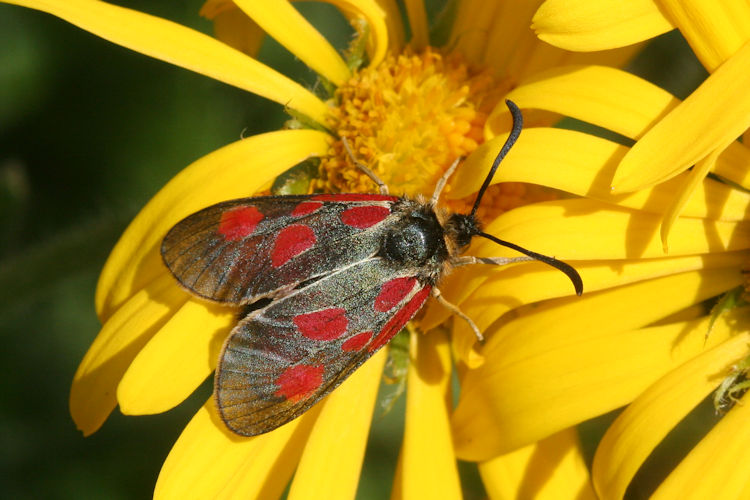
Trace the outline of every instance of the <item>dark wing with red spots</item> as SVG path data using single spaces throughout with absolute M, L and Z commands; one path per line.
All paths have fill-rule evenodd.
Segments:
M 217 370 L 214 393 L 221 417 L 228 427 L 239 434 L 250 436 L 268 432 L 299 416 L 335 388 L 375 352 L 388 342 L 419 310 L 429 295 L 431 287 L 415 279 L 416 269 L 395 269 L 380 258 L 375 257 L 350 265 L 292 293 L 251 314 L 237 325 L 225 344 Z
M 162 241 L 161 252 L 165 264 L 185 288 L 204 298 L 222 302 L 248 304 L 260 298 L 282 295 L 302 283 L 373 255 L 378 251 L 385 220 L 391 213 L 391 208 L 397 197 L 372 194 L 344 194 L 338 195 L 284 196 L 248 198 L 224 202 L 207 208 L 191 215 L 174 226 Z

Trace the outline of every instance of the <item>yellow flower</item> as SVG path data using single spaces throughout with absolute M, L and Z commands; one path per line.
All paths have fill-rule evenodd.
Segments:
M 750 256 L 750 194 L 750 150 L 746 147 L 750 113 L 750 7 L 745 1 L 548 1 L 541 6 L 532 23 L 540 38 L 559 47 L 582 51 L 610 49 L 638 42 L 677 28 L 710 75 L 682 102 L 664 90 L 623 71 L 603 67 L 556 68 L 520 84 L 507 95 L 521 106 L 560 113 L 610 130 L 635 141 L 631 148 L 585 134 L 556 131 L 569 137 L 565 147 L 533 150 L 533 154 L 544 155 L 560 176 L 557 187 L 581 197 L 519 208 L 498 219 L 489 229 L 532 248 L 537 242 L 520 233 L 552 211 L 559 213 L 558 238 L 577 243 L 574 259 L 589 292 L 579 300 L 561 298 L 516 309 L 512 318 L 484 305 L 505 302 L 509 308 L 543 298 L 543 283 L 515 268 L 495 271 L 462 306 L 491 336 L 483 351 L 486 363 L 467 374 L 452 422 L 459 458 L 481 461 L 537 441 L 570 426 L 625 406 L 597 447 L 591 476 L 600 498 L 622 498 L 639 468 L 670 431 L 720 385 L 719 399 L 738 400 L 657 488 L 653 498 L 746 498 L 750 487 L 746 464 L 750 458 L 746 396 L 750 333 L 747 306 L 731 310 L 722 299 L 712 317 L 704 302 L 745 286 L 742 272 Z M 455 185 L 464 187 L 460 172 Z
M 277 176 L 307 158 L 320 158 L 322 177 L 314 187 L 344 190 L 372 190 L 372 186 L 352 165 L 337 137 L 350 137 L 356 155 L 384 178 L 394 193 L 431 193 L 436 180 L 457 156 L 469 155 L 446 190 L 451 206 L 461 208 L 473 197 L 506 136 L 511 122 L 501 101 L 507 96 L 523 102 L 528 129 L 503 165 L 483 205 L 490 233 L 562 259 L 593 259 L 580 264 L 588 289 L 597 290 L 683 270 L 681 289 L 699 288 L 699 301 L 731 286 L 742 255 L 699 256 L 718 245 L 746 248 L 734 220 L 717 223 L 710 237 L 683 242 L 678 236 L 702 228 L 702 219 L 675 223 L 671 233 L 678 257 L 657 262 L 625 261 L 630 257 L 661 257 L 649 234 L 632 234 L 633 227 L 653 229 L 657 215 L 639 217 L 644 206 L 656 213 L 670 200 L 668 188 L 614 198 L 604 177 L 625 153 L 625 147 L 579 133 L 545 127 L 576 106 L 581 113 L 601 112 L 592 96 L 609 96 L 611 118 L 639 123 L 676 102 L 633 78 L 624 89 L 618 71 L 598 64 L 620 65 L 634 53 L 635 47 L 580 55 L 541 43 L 528 28 L 540 1 L 462 1 L 457 4 L 444 48 L 432 48 L 424 4 L 406 1 L 410 40 L 395 2 L 388 0 L 331 0 L 358 31 L 347 62 L 286 0 L 208 1 L 202 13 L 214 20 L 218 39 L 163 19 L 96 0 L 15 0 L 8 2 L 46 11 L 111 41 L 273 100 L 294 114 L 297 128 L 265 133 L 230 144 L 195 162 L 168 183 L 135 218 L 112 252 L 97 284 L 96 309 L 104 326 L 76 372 L 70 399 L 71 414 L 85 435 L 96 431 L 118 404 L 124 414 L 152 414 L 174 408 L 214 371 L 220 347 L 236 320 L 236 310 L 204 302 L 181 290 L 163 265 L 158 247 L 167 230 L 184 217 L 211 204 L 267 190 Z M 599 293 L 580 303 L 565 276 L 536 262 L 498 269 L 477 266 L 454 273 L 442 284 L 443 293 L 493 336 L 481 354 L 467 325 L 455 320 L 449 335 L 444 324 L 451 316 L 444 308 L 431 306 L 420 321 L 424 334 L 411 334 L 405 432 L 393 490 L 394 497 L 459 498 L 462 492 L 455 457 L 479 460 L 482 479 L 491 495 L 524 496 L 571 494 L 593 497 L 571 418 L 535 435 L 507 430 L 495 404 L 512 413 L 529 405 L 510 406 L 497 398 L 530 398 L 540 395 L 509 386 L 505 395 L 478 379 L 509 368 L 505 360 L 495 358 L 508 342 L 520 344 L 508 353 L 523 358 L 525 351 L 552 341 L 543 329 L 504 335 L 495 321 L 516 308 L 519 323 L 544 314 L 550 307 L 520 307 L 546 299 L 584 304 L 612 304 Z M 292 479 L 288 497 L 354 497 L 385 356 L 381 351 L 323 402 L 301 417 L 269 433 L 249 439 L 234 435 L 223 426 L 210 399 L 187 426 L 163 466 L 156 488 L 155 497 L 279 497 Z M 326 101 L 253 58 L 264 32 L 270 35 L 321 76 L 321 87 L 337 89 Z M 456 415 L 451 417 L 452 353 L 466 388 Z M 597 198 L 542 202 L 507 211 L 521 204 L 550 198 L 550 193 L 532 184 Z M 629 95 L 642 100 L 642 94 L 663 105 L 640 114 L 630 113 Z M 561 376 L 546 379 L 526 371 L 527 382 L 546 383 L 540 394 L 557 394 Z M 473 246 L 471 255 L 512 256 L 513 252 L 482 243 Z M 599 308 L 574 316 L 598 327 L 607 313 Z M 540 407 L 528 426 L 550 417 L 550 408 L 565 408 L 564 397 L 558 405 Z M 710 287 L 699 270 L 709 265 L 724 270 Z M 693 200 L 693 217 L 715 215 Z M 653 320 L 662 317 L 652 299 L 646 306 Z M 357 65 L 358 45 L 364 46 L 367 65 Z M 597 242 L 582 239 L 596 227 Z M 715 182 L 717 194 L 735 192 Z M 555 97 L 563 108 L 543 104 Z M 630 324 L 644 325 L 639 312 Z M 481 390 L 488 390 L 489 400 L 483 404 Z M 564 329 L 569 321 L 549 324 Z M 547 94 L 545 84 L 559 93 Z M 625 208 L 608 208 L 615 201 Z

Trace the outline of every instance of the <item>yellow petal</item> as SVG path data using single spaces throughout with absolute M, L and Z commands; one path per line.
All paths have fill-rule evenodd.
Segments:
M 569 296 L 573 294 L 573 288 L 569 280 L 560 271 L 540 263 L 530 263 L 499 270 L 484 270 L 487 279 L 474 289 L 470 289 L 471 295 L 461 306 L 481 329 L 487 328 L 506 312 L 519 306 L 553 298 Z M 730 269 L 740 269 L 748 259 L 747 251 L 710 254 L 658 259 L 643 259 L 620 261 L 609 260 L 574 262 L 574 266 L 581 276 L 584 284 L 584 294 L 642 281 L 695 270 Z
M 470 63 L 481 64 L 483 53 L 487 45 L 487 38 L 493 27 L 493 23 L 505 18 L 497 14 L 504 8 L 510 8 L 520 2 L 505 2 L 501 0 L 464 0 L 458 3 L 456 18 L 453 24 L 450 40 L 447 45 L 460 54 Z
M 470 371 L 464 377 L 460 398 L 452 420 L 457 456 L 469 460 L 483 460 L 529 444 L 585 420 L 628 403 L 659 376 L 730 335 L 729 323 L 725 321 L 706 342 L 705 335 L 707 320 L 647 328 L 643 327 L 659 318 L 736 286 L 742 279 L 737 269 L 718 269 L 710 271 L 684 273 L 570 299 L 557 299 L 529 309 L 528 313 L 508 322 L 490 337 L 483 351 L 486 361 L 479 369 Z
M 337 389 L 327 397 L 325 404 L 306 443 L 287 498 L 291 500 L 297 499 L 322 498 L 330 500 L 355 498 L 364 454 L 381 377 L 387 354 L 384 348 L 361 367 Z
M 720 238 L 729 246 L 737 245 L 737 249 L 747 248 L 750 243 L 743 224 L 709 223 L 694 219 L 679 219 L 672 230 L 673 247 L 670 259 L 657 258 L 663 255 L 658 232 L 660 218 L 640 213 L 607 211 L 579 199 L 539 205 L 518 208 L 501 216 L 486 230 L 524 247 L 563 259 L 591 259 L 595 261 L 569 261 L 583 277 L 585 293 L 642 280 L 691 270 L 724 267 L 740 268 L 747 257 L 745 252 L 724 253 Z M 537 261 L 501 267 L 475 266 L 461 269 L 447 278 L 441 289 L 449 302 L 459 305 L 482 330 L 506 312 L 520 305 L 573 294 L 573 288 L 568 278 L 559 271 Z M 510 256 L 514 253 L 493 243 L 477 239 L 466 254 L 486 256 Z M 433 328 L 448 318 L 451 314 L 439 304 L 430 303 L 420 325 L 426 329 Z M 470 334 L 461 320 L 455 323 L 456 335 Z M 553 207 L 569 207 L 558 213 Z M 625 260 L 640 256 L 649 259 Z M 565 216 L 581 214 L 570 218 Z
M 569 116 L 613 131 L 630 138 L 638 138 L 681 102 L 668 92 L 648 81 L 621 70 L 603 66 L 579 66 L 552 67 L 534 75 L 507 94 L 506 98 L 511 100 L 523 109 L 528 108 L 541 109 Z M 504 103 L 499 103 L 486 122 L 485 131 L 493 135 L 509 129 L 510 113 Z
M 534 251 L 564 259 L 614 259 L 651 258 L 664 256 L 659 236 L 660 216 L 615 208 L 592 200 L 572 199 L 523 206 L 503 214 L 486 227 L 486 232 Z M 684 218 L 678 219 L 673 226 L 670 238 L 670 255 L 675 256 L 702 253 L 730 251 L 750 248 L 750 227 L 742 223 Z M 492 242 L 477 241 L 476 249 L 472 249 L 473 254 L 485 256 L 518 256 L 514 251 L 500 247 Z
M 237 10 L 236 6 L 232 0 L 205 0 L 199 12 L 200 15 L 212 21 L 214 17 L 224 12 L 231 10 Z
M 660 234 L 664 253 L 668 253 L 668 236 L 671 228 L 684 209 L 685 205 L 688 203 L 694 192 L 703 182 L 706 176 L 713 167 L 719 154 L 720 150 L 715 150 L 705 158 L 698 162 L 694 168 L 687 172 L 682 185 L 678 191 L 674 200 L 664 215 L 660 230 Z
M 673 26 L 652 0 L 629 0 L 625 2 L 618 0 L 598 0 L 594 2 L 583 0 L 547 0 L 539 9 L 533 19 L 532 27 L 536 32 L 541 40 L 561 48 L 574 51 L 598 51 L 633 44 L 656 36 L 671 30 Z
M 688 2 L 681 0 L 659 0 L 654 2 L 663 13 L 686 39 L 697 56 L 708 70 L 712 72 L 738 50 L 750 37 L 750 5 L 744 0 L 692 0 Z
M 480 346 L 475 332 L 466 324 L 464 329 L 456 328 L 457 322 L 465 320 L 461 318 L 456 317 L 451 335 L 452 351 L 456 362 L 461 362 L 465 368 L 472 369 L 478 368 L 483 364 L 485 360 L 484 356 L 480 353 Z
M 703 304 L 697 303 L 699 304 L 694 304 L 688 307 L 675 312 L 651 324 L 651 326 L 660 326 L 678 322 L 695 320 L 704 317 L 706 313 L 706 308 Z
M 532 498 L 540 500 L 555 500 L 563 498 L 574 498 L 578 500 L 592 500 L 596 498 L 582 453 L 576 429 L 571 428 L 553 435 L 539 442 L 479 464 L 479 471 L 484 485 L 490 499 L 507 499 Z
M 493 74 L 500 78 L 510 78 L 514 81 L 522 81 L 550 68 L 573 64 L 602 65 L 615 67 L 622 66 L 644 47 L 642 43 L 610 50 L 591 52 L 571 52 L 551 45 L 539 39 L 529 27 L 536 10 L 542 1 L 536 0 L 531 2 L 502 2 L 502 12 L 495 15 L 492 25 L 487 34 L 488 39 L 483 51 L 481 65 L 488 68 Z
M 549 68 L 567 64 L 602 64 L 618 66 L 629 60 L 641 47 L 637 45 L 609 51 L 602 51 L 591 53 L 574 53 L 554 47 L 542 41 L 528 28 L 541 0 L 513 2 L 478 0 L 458 1 L 458 10 L 448 47 L 461 53 L 467 61 L 477 66 L 488 69 L 490 73 L 503 80 L 509 85 Z M 552 120 L 544 123 L 551 124 Z
M 265 32 L 251 19 L 230 0 L 208 0 L 200 10 L 200 15 L 212 21 L 214 26 L 215 37 L 234 48 L 252 57 L 256 56 L 265 36 Z
M 628 63 L 648 45 L 648 41 L 609 50 L 590 52 L 572 52 L 556 48 L 562 55 L 558 60 L 557 64 L 539 65 L 536 72 L 547 69 L 553 66 L 576 65 L 602 66 L 615 67 L 623 67 Z M 528 73 L 522 76 L 525 78 L 535 74 L 528 71 Z M 551 47 L 553 46 L 541 42 L 540 45 Z
M 626 195 L 613 195 L 609 187 L 617 166 L 628 150 L 625 146 L 581 132 L 551 128 L 531 128 L 523 131 L 519 140 L 504 160 L 492 182 L 526 182 L 541 185 L 617 205 L 662 215 L 673 205 L 676 190 L 683 184 L 686 173 L 658 185 Z M 711 179 L 706 179 L 694 190 L 680 213 L 686 217 L 701 217 L 723 220 L 744 220 L 750 207 L 750 194 Z M 477 191 L 507 136 L 503 134 L 484 143 L 471 154 L 454 176 L 448 197 L 456 199 L 467 196 Z M 742 148 L 739 155 L 736 148 L 728 147 L 726 157 L 724 174 L 730 168 L 739 175 L 745 175 L 747 162 L 742 165 L 744 146 L 737 144 Z
M 282 172 L 306 158 L 327 154 L 329 135 L 311 130 L 287 130 L 258 135 L 230 144 L 198 160 L 174 177 L 139 213 L 123 234 L 107 260 L 97 285 L 96 304 L 98 314 L 104 322 L 118 306 L 164 270 L 159 251 L 160 242 L 170 227 L 186 216 L 202 208 L 221 201 L 251 195 Z
M 271 432 L 251 438 L 240 437 L 228 431 L 219 417 L 211 398 L 197 413 L 181 434 L 163 465 L 154 492 L 154 499 L 194 498 L 198 499 L 219 498 L 277 498 L 281 496 L 296 466 L 311 428 L 322 405 L 315 406 L 301 417 Z
M 330 3 L 340 8 L 350 21 L 361 18 L 365 20 L 367 24 L 369 64 L 374 67 L 384 60 L 389 47 L 393 53 L 399 53 L 403 43 L 403 30 L 400 19 L 400 14 L 396 6 L 389 2 L 378 2 L 374 0 L 326 0 Z
M 750 459 L 750 426 L 746 425 L 750 418 L 750 405 L 745 397 L 729 411 L 697 446 L 687 455 L 673 472 L 664 480 L 651 498 L 652 500 L 720 498 L 724 499 L 747 498 L 747 494 L 750 489 L 750 479 L 748 475 L 740 472 Z
M 683 189 L 686 196 L 689 189 L 693 189 L 684 200 L 684 204 L 680 210 L 680 216 L 730 221 L 739 221 L 746 220 L 747 214 L 750 210 L 750 194 L 746 191 L 734 188 L 726 183 L 716 181 L 710 178 L 703 178 L 694 188 L 685 180 L 694 175 L 690 171 L 679 175 L 654 187 L 638 191 L 624 197 L 616 203 L 621 206 L 639 209 L 653 213 L 663 214 L 669 210 L 674 202 L 675 193 Z M 695 180 L 700 180 L 698 175 Z
M 475 332 L 466 323 L 464 319 L 457 316 L 449 309 L 437 301 L 429 301 L 424 314 L 419 321 L 420 327 L 424 332 L 436 327 L 450 318 L 454 318 L 451 340 L 454 358 L 470 368 L 475 368 L 483 364 L 483 358 L 478 350 L 479 346 Z M 440 288 L 442 295 L 451 303 L 459 306 L 465 300 L 488 278 L 487 267 L 479 265 L 468 268 L 461 268 L 441 281 Z M 458 325 L 466 327 L 462 328 Z
M 599 445 L 594 460 L 592 472 L 596 489 L 601 498 L 621 498 L 635 473 L 656 446 L 676 424 L 717 386 L 732 364 L 747 355 L 747 347 L 750 337 L 747 331 L 749 325 L 744 317 L 733 314 L 732 318 L 741 325 L 733 325 L 732 330 L 737 334 L 717 346 L 677 367 L 646 390 L 621 414 L 609 428 Z
M 453 303 L 457 303 L 483 332 L 506 313 L 522 305 L 535 303 L 544 300 L 572 295 L 573 288 L 567 277 L 555 269 L 540 263 L 530 263 L 493 270 L 478 265 L 472 275 L 484 273 L 484 279 L 467 280 L 460 300 L 449 293 L 445 294 Z M 748 255 L 745 251 L 660 259 L 641 259 L 629 261 L 578 261 L 572 263 L 583 279 L 585 294 L 641 281 L 695 270 L 728 269 L 739 269 L 746 265 Z M 453 331 L 454 352 L 471 368 L 478 368 L 486 360 L 481 351 L 477 352 L 476 338 L 472 330 L 463 321 L 455 320 Z M 432 306 L 428 312 L 428 316 L 420 322 L 423 328 L 433 327 L 448 318 L 449 312 L 440 315 L 441 310 L 433 311 L 438 307 Z M 689 318 L 671 318 L 672 322 Z
M 613 190 L 620 193 L 640 189 L 675 176 L 706 156 L 714 149 L 725 146 L 750 126 L 750 95 L 747 91 L 750 85 L 750 41 L 723 64 L 695 91 L 639 140 L 621 162 L 613 179 Z
M 451 303 L 459 306 L 466 300 L 488 279 L 499 276 L 495 273 L 514 269 L 517 265 L 499 266 L 490 266 L 479 264 L 459 268 L 447 276 L 440 284 L 440 289 L 443 296 Z M 436 327 L 452 315 L 451 311 L 436 301 L 429 301 L 424 316 L 418 321 L 424 332 Z M 533 274 L 535 268 L 524 267 L 520 272 L 528 270 Z M 467 254 L 475 254 L 471 250 Z
M 410 46 L 416 51 L 423 51 L 429 44 L 429 30 L 425 6 L 423 0 L 406 0 L 405 5 L 406 9 L 412 36 L 410 42 Z
M 525 182 L 539 184 L 577 194 L 590 194 L 597 197 L 606 196 L 609 190 L 607 174 L 613 172 L 618 160 L 625 155 L 627 148 L 610 141 L 577 131 L 539 127 L 523 130 L 520 137 L 501 164 L 492 180 L 492 184 L 503 182 Z M 448 198 L 460 199 L 478 191 L 498 153 L 509 135 L 505 133 L 485 142 L 468 156 L 451 180 Z M 604 177 L 604 183 L 598 179 Z
M 451 363 L 449 342 L 445 335 L 438 331 L 432 331 L 425 334 L 412 333 L 410 350 L 412 361 L 409 366 L 404 439 L 393 489 L 392 499 L 450 498 L 461 499 L 461 489 L 450 430 L 448 409 L 450 404 Z
M 184 291 L 180 289 L 170 276 L 162 276 L 157 280 L 150 283 L 127 300 L 104 324 L 101 331 L 88 350 L 76 372 L 71 389 L 69 405 L 71 414 L 77 426 L 85 435 L 89 435 L 97 430 L 116 406 L 116 388 L 126 370 L 139 351 L 169 318 L 175 308 L 179 307 L 186 298 Z
M 155 58 L 166 61 L 267 98 L 299 112 L 321 123 L 326 123 L 328 107 L 309 91 L 277 72 L 213 38 L 170 21 L 100 1 L 86 0 L 11 0 L 10 3 L 48 12 L 114 43 Z
M 744 144 L 748 144 L 748 141 L 743 144 L 736 141 L 734 141 L 723 151 L 719 157 L 715 166 L 714 173 L 744 187 L 750 190 L 750 171 L 747 167 L 750 163 L 750 150 Z
M 520 78 L 525 72 L 529 70 L 528 66 L 533 65 L 539 51 L 550 46 L 540 41 L 529 28 L 530 22 L 539 3 L 539 0 L 518 2 L 497 2 L 496 8 L 491 1 L 475 6 L 478 10 L 474 13 L 476 25 L 469 27 L 458 37 L 472 37 L 481 40 L 486 36 L 486 41 L 480 48 L 479 66 L 487 68 L 494 74 L 502 78 L 508 78 L 508 74 L 514 79 Z M 486 24 L 486 31 L 481 31 Z M 562 52 L 553 48 L 554 52 Z
M 291 4 L 288 0 L 233 0 L 246 14 L 272 37 L 315 71 L 338 86 L 342 84 L 349 78 L 350 74 L 348 67 L 336 50 L 328 42 Z
M 210 0 L 202 7 L 200 14 L 214 21 L 214 27 L 217 38 L 246 53 L 254 56 L 265 34 L 262 29 L 230 0 Z M 359 33 L 368 36 L 368 52 L 371 64 L 375 66 L 383 60 L 389 45 L 389 27 L 386 22 L 386 16 L 384 11 L 374 0 L 330 0 L 326 2 L 337 6 L 347 17 L 351 22 L 357 19 L 363 19 L 367 26 L 367 33 Z
M 485 269 L 481 266 L 471 266 L 469 267 L 459 268 L 441 280 L 439 287 L 441 293 L 449 302 L 457 305 L 461 303 L 486 279 L 486 275 L 482 274 Z M 419 324 L 423 331 L 427 331 L 437 326 L 451 316 L 451 312 L 441 304 L 435 300 L 429 300 L 425 309 L 425 313 L 419 320 Z M 475 285 L 473 280 L 478 280 Z
M 388 43 L 380 43 L 389 54 L 396 55 L 401 53 L 405 45 L 405 32 L 400 9 L 395 0 L 362 0 L 362 3 L 372 3 L 376 5 L 378 9 L 384 13 L 384 20 L 387 34 L 387 38 L 383 38 Z M 373 24 L 372 29 L 376 28 L 376 23 L 373 21 L 372 16 L 367 15 L 368 22 Z M 350 0 L 331 0 L 332 2 L 341 4 L 348 3 Z M 360 6 L 356 7 L 362 12 L 369 11 L 369 7 Z M 352 1 L 352 5 L 360 5 L 360 0 Z M 379 51 L 373 51 L 374 54 L 379 54 Z M 373 61 L 377 60 L 371 56 Z M 378 58 L 378 63 L 382 60 Z
M 124 375 L 117 389 L 117 398 L 123 414 L 132 415 L 152 414 L 166 411 L 176 406 L 189 396 L 211 373 L 216 365 L 221 346 L 227 334 L 237 321 L 237 308 L 223 307 L 190 297 L 159 330 L 137 355 Z

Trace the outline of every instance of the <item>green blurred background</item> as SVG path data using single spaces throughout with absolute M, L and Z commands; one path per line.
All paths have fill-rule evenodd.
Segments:
M 0 363 L 3 375 L 0 415 L 0 490 L 5 498 L 150 498 L 161 464 L 184 426 L 211 391 L 206 383 L 184 404 L 167 414 L 127 418 L 116 412 L 95 435 L 84 439 L 68 416 L 68 392 L 75 369 L 100 327 L 93 308 L 94 286 L 107 255 L 128 222 L 156 191 L 181 169 L 207 153 L 247 135 L 279 128 L 286 119 L 282 107 L 247 93 L 112 44 L 49 15 L 14 6 L 0 5 L 0 288 Z M 706 76 L 680 37 L 671 33 L 655 41 L 646 54 L 635 61 L 632 69 L 683 97 Z M 387 498 L 400 445 L 403 405 L 402 401 L 385 417 L 375 419 L 358 498 Z M 118 3 L 211 33 L 211 23 L 196 15 L 203 1 L 141 0 Z M 345 22 L 331 6 L 301 1 L 297 6 L 342 48 L 351 35 Z M 316 76 L 270 39 L 261 50 L 260 59 L 311 88 Z M 473 467 L 461 467 L 467 475 L 466 498 L 480 498 L 484 495 Z M 586 426 L 591 435 L 601 432 L 601 422 Z M 442 2 L 428 2 L 433 14 Z

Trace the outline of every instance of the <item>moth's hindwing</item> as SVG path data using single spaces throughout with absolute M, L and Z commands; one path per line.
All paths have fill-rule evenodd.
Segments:
M 429 295 L 432 288 L 416 279 L 417 269 L 398 269 L 378 257 L 366 259 L 339 269 L 307 286 L 298 289 L 251 314 L 236 326 L 225 344 L 215 378 L 215 396 L 221 417 L 229 428 L 240 434 L 250 436 L 267 432 L 299 416 L 336 387 L 366 360 L 399 332 L 421 307 Z
M 186 218 L 173 227 L 164 238 L 161 249 L 164 262 L 182 285 L 193 293 L 204 298 L 227 303 L 248 304 L 262 297 L 280 296 L 308 280 L 313 279 L 373 255 L 378 251 L 385 220 L 391 213 L 391 207 L 398 197 L 370 194 L 344 194 L 338 195 L 282 196 L 248 198 L 224 202 L 204 209 Z

